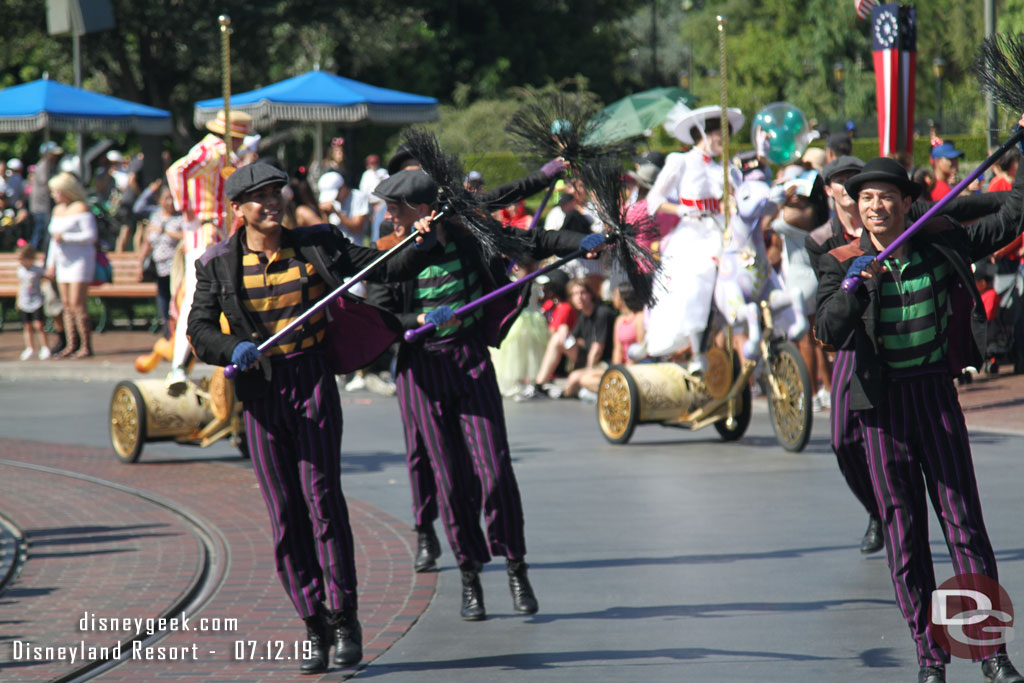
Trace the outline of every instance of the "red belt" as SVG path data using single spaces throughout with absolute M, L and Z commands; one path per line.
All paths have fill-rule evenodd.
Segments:
M 708 199 L 700 199 L 696 200 L 688 199 L 680 199 L 680 203 L 686 206 L 695 208 L 702 212 L 720 213 L 721 209 L 720 200 L 712 198 Z

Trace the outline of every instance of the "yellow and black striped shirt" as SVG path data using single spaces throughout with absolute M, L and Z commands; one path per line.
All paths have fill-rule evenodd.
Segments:
M 250 251 L 243 240 L 242 268 L 243 272 L 242 305 L 257 321 L 261 332 L 268 338 L 286 326 L 325 295 L 326 285 L 312 264 L 303 260 L 293 247 L 285 245 L 269 259 L 264 253 Z M 324 339 L 326 326 L 324 314 L 321 310 L 281 343 L 268 350 L 269 355 L 280 355 L 313 348 Z

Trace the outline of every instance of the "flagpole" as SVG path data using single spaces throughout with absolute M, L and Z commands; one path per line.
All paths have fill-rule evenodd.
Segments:
M 723 239 L 728 239 L 728 234 L 730 211 L 729 203 L 730 189 L 729 158 L 729 145 L 731 126 L 728 116 L 727 95 L 727 70 L 725 30 L 726 20 L 722 15 L 716 16 L 718 35 L 721 81 L 721 122 L 722 144 L 723 190 L 721 205 L 725 229 Z
M 222 85 L 224 105 L 223 105 L 225 125 L 223 139 L 226 146 L 226 152 L 229 166 L 232 152 L 230 108 L 231 81 L 230 58 L 230 27 L 231 21 L 229 15 L 220 15 L 218 19 L 221 35 L 223 80 Z M 225 202 L 225 223 L 223 227 L 225 235 L 230 233 L 233 219 L 230 202 Z

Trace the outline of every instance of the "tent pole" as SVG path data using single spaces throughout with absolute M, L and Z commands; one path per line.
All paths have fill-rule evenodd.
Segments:
M 316 177 L 312 178 L 311 187 L 315 190 L 319 177 L 323 172 L 323 158 L 322 156 L 324 147 L 323 138 L 323 126 L 321 121 L 317 121 L 315 128 L 315 150 L 312 162 L 310 165 L 310 169 L 316 168 Z
M 80 37 L 79 33 L 73 32 L 72 37 L 74 76 L 74 84 L 76 88 L 82 88 L 82 79 Z M 87 186 L 89 182 L 84 154 L 84 135 L 80 126 L 76 129 L 76 143 L 79 160 L 79 175 L 83 184 Z

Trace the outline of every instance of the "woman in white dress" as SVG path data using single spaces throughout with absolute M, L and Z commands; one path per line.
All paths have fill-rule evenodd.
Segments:
M 723 166 L 714 158 L 722 154 L 721 108 L 712 106 L 691 110 L 679 103 L 668 113 L 664 126 L 667 132 L 680 141 L 693 146 L 689 152 L 669 154 L 647 197 L 649 213 L 663 212 L 677 215 L 680 221 L 662 242 L 662 279 L 657 303 L 650 309 L 647 324 L 646 351 L 651 356 L 670 356 L 690 344 L 696 362 L 692 370 L 702 369 L 705 357 L 700 352 L 700 339 L 708 321 L 716 277 L 716 260 L 721 253 L 725 224 L 721 207 L 724 185 Z M 740 110 L 729 108 L 728 121 L 732 134 L 743 124 L 744 118 Z
M 89 318 L 86 310 L 87 290 L 95 275 L 95 256 L 98 233 L 96 221 L 89 208 L 85 189 L 72 173 L 63 172 L 50 179 L 48 185 L 55 202 L 49 226 L 50 242 L 46 264 L 47 270 L 56 281 L 64 304 L 64 323 L 67 340 L 66 346 L 56 357 L 84 358 L 92 355 Z

